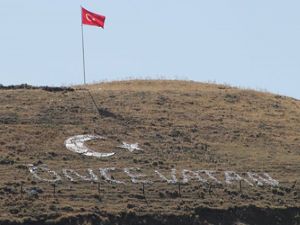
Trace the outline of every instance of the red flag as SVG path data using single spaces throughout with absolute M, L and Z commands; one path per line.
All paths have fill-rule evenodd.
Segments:
M 106 17 L 101 15 L 90 12 L 82 7 L 82 24 L 96 26 L 104 28 L 104 25 Z

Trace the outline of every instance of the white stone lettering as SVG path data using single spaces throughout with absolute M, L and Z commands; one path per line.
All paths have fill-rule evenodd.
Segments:
M 219 184 L 223 183 L 220 181 L 215 177 L 212 175 L 216 172 L 215 171 L 205 170 L 200 170 L 200 172 L 205 173 L 208 177 L 214 181 Z
M 146 176 L 143 174 L 134 174 L 130 171 L 140 171 L 140 168 L 124 168 L 124 172 L 131 178 L 132 183 L 144 183 L 146 184 L 153 183 L 153 182 L 146 180 L 140 180 L 138 179 L 142 178 Z
M 259 186 L 279 186 L 279 182 L 266 173 L 259 174 L 251 172 L 246 173 L 250 179 L 253 183 L 242 177 L 237 173 L 233 171 L 227 171 L 223 172 L 224 178 L 224 182 L 222 182 L 212 175 L 216 172 L 215 171 L 207 170 L 201 170 L 193 171 L 185 169 L 181 171 L 182 173 L 182 178 L 181 182 L 186 184 L 191 182 L 192 179 L 205 184 L 209 182 L 200 175 L 202 174 L 205 175 L 210 179 L 217 183 L 230 185 L 234 182 L 244 181 L 251 186 L 255 186 L 252 184 L 254 183 Z M 114 166 L 110 168 L 99 168 L 100 175 L 104 178 L 106 182 L 113 184 L 127 184 L 123 181 L 114 179 L 110 172 L 115 171 L 115 173 L 119 173 L 122 171 L 130 177 L 132 183 L 140 183 L 149 184 L 153 183 L 153 181 L 145 179 L 146 175 L 141 172 L 140 168 L 125 168 L 121 170 L 117 170 Z M 28 168 L 33 177 L 41 181 L 48 182 L 54 182 L 63 181 L 62 177 L 55 171 L 49 169 L 47 165 L 35 166 L 29 163 Z M 62 169 L 62 174 L 64 178 L 73 182 L 79 181 L 92 182 L 99 182 L 100 180 L 98 176 L 94 172 L 92 169 L 87 169 L 88 175 L 85 176 L 80 174 L 76 171 L 72 169 Z M 179 181 L 176 175 L 177 171 L 175 168 L 172 168 L 169 178 L 157 170 L 154 171 L 155 174 L 159 176 L 161 180 L 165 181 L 169 184 L 175 184 L 179 182 Z
M 189 183 L 190 180 L 194 178 L 203 183 L 207 183 L 207 180 L 202 178 L 200 174 L 200 171 L 193 171 L 184 169 L 182 172 L 182 176 L 183 178 L 182 183 Z
M 125 182 L 116 180 L 114 179 L 112 179 L 111 174 L 110 176 L 109 171 L 113 171 L 116 169 L 113 167 L 109 168 L 99 168 L 101 176 L 105 179 L 105 181 L 109 182 L 110 183 L 121 184 L 125 184 Z
M 259 186 L 264 186 L 264 184 L 276 187 L 279 185 L 279 182 L 276 180 L 272 178 L 271 177 L 268 173 L 263 173 L 263 174 L 266 178 L 263 177 L 257 174 L 258 173 L 247 172 L 248 177 L 253 181 Z
M 62 180 L 61 176 L 54 171 L 49 169 L 48 169 L 47 165 L 35 166 L 31 164 L 29 164 L 28 167 L 31 174 L 37 179 L 41 181 L 53 183 L 57 182 Z M 49 179 L 43 178 L 38 175 L 38 170 L 40 170 L 46 172 L 51 175 L 52 178 L 53 176 L 53 179 Z
M 251 186 L 253 186 L 253 184 L 247 180 L 248 179 L 243 178 L 235 172 L 233 171 L 225 171 L 225 182 L 228 184 L 232 184 L 233 181 L 244 181 L 250 185 Z
M 71 176 L 74 175 L 80 179 L 84 181 L 98 182 L 96 181 L 98 181 L 98 177 L 94 174 L 93 170 L 89 169 L 87 170 L 88 172 L 88 176 L 83 176 L 78 173 L 74 170 L 70 169 L 63 169 L 62 171 L 65 177 L 69 179 L 70 181 L 74 182 L 78 181 L 74 179 L 75 178 Z
M 167 181 L 168 184 L 176 184 L 178 181 L 176 175 L 176 169 L 172 169 L 171 172 L 171 179 L 169 179 L 158 171 L 159 170 L 155 170 L 155 172 L 162 180 Z

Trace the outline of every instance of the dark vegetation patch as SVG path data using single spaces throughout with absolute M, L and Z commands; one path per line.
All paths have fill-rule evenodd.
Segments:
M 264 225 L 268 224 L 277 225 L 283 225 L 300 224 L 300 208 L 294 208 L 285 209 L 277 208 L 279 209 L 260 208 L 253 206 L 249 206 L 247 207 L 240 207 L 225 209 L 220 209 L 198 208 L 192 213 L 188 214 L 176 215 L 151 214 L 141 215 L 134 212 L 122 212 L 119 214 L 111 214 L 103 211 L 95 210 L 94 213 L 74 215 L 62 216 L 58 219 L 52 219 L 50 214 L 48 218 L 46 215 L 36 219 L 26 218 L 23 220 L 0 220 L 0 224 L 11 225 L 45 225 L 43 224 L 52 225 L 72 225 L 76 224 L 103 225 L 112 225 L 116 224 L 129 225 L 180 225 L 184 224 L 203 225 L 201 224 L 210 225 L 231 225 L 235 224 L 252 225 Z M 11 214 L 15 214 L 22 209 L 16 208 L 11 208 L 10 210 Z M 63 208 L 63 211 L 72 212 L 72 208 L 68 206 Z M 135 207 L 131 204 L 127 206 L 130 210 Z
M 1 84 L 0 85 L 0 90 L 11 90 L 24 89 L 33 90 L 38 89 L 50 92 L 59 92 L 74 91 L 74 89 L 70 87 L 60 87 L 42 86 L 33 86 L 28 84 L 12 85 L 5 86 Z

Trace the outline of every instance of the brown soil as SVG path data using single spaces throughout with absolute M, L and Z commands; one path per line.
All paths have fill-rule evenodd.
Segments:
M 124 81 L 69 88 L 71 89 L 0 88 L 0 224 L 149 224 L 300 224 L 300 101 L 282 96 L 248 90 L 242 90 L 225 86 L 181 81 Z M 235 171 L 241 175 L 249 171 L 260 173 L 265 172 L 280 182 L 279 187 L 252 187 L 244 183 L 241 188 L 238 182 L 228 185 L 205 185 L 195 180 L 186 185 L 181 185 L 181 196 L 177 185 L 171 185 L 159 180 L 153 171 L 158 170 L 167 176 L 172 168 L 177 168 L 179 178 L 181 169 L 199 170 L 204 169 L 219 171 Z M 38 181 L 29 172 L 27 164 L 45 165 L 62 175 L 62 168 L 73 169 L 84 175 L 89 167 L 95 171 L 102 167 L 113 167 L 117 168 L 113 175 L 115 179 L 126 181 L 126 185 L 114 185 L 101 180 L 100 185 L 88 182 L 71 182 L 65 179 L 54 187 L 50 183 Z M 113 151 L 118 153 L 111 158 L 102 160 L 79 155 L 66 149 L 63 142 L 68 138 L 80 134 L 98 134 L 106 137 L 106 141 L 96 140 L 88 143 L 91 148 L 109 152 Z M 128 176 L 120 170 L 126 167 L 139 167 L 147 178 L 155 182 L 146 186 L 144 195 L 141 184 L 131 184 Z M 144 151 L 132 153 L 116 148 L 123 141 L 133 143 L 138 142 Z

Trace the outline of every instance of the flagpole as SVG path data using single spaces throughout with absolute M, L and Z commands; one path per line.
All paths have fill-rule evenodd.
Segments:
M 85 61 L 85 55 L 84 40 L 84 34 L 83 30 L 82 15 L 82 7 L 80 7 L 81 11 L 81 25 L 82 41 L 82 48 L 83 64 L 83 68 L 84 82 L 84 86 L 86 83 L 86 76 Z

